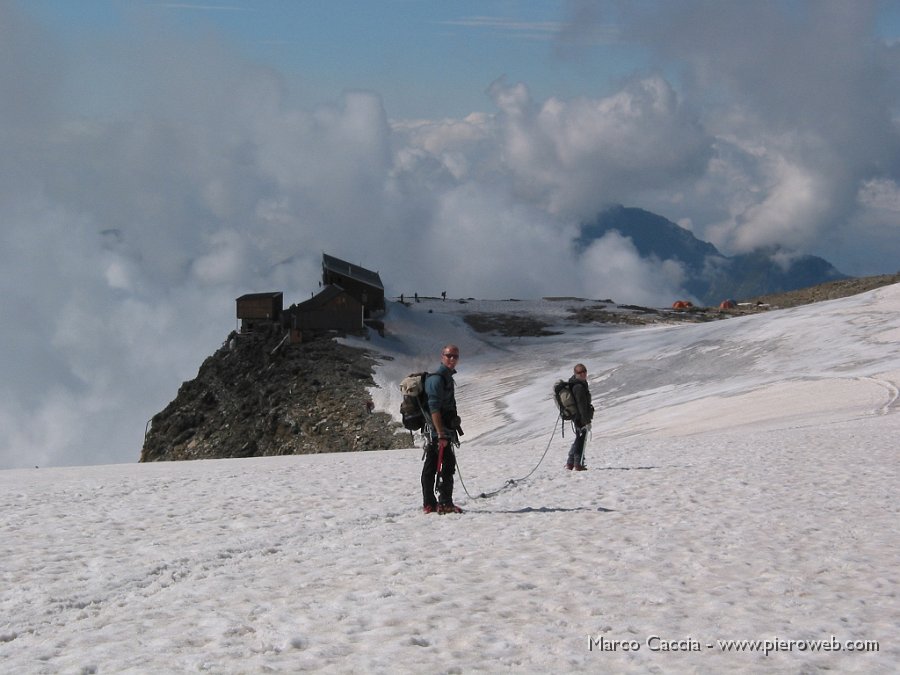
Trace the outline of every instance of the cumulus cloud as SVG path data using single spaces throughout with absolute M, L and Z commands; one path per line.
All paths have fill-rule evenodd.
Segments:
M 674 201 L 662 194 L 656 202 L 661 210 L 678 219 L 678 209 L 694 209 L 690 216 L 698 235 L 709 239 L 730 253 L 743 252 L 759 246 L 786 246 L 821 254 L 849 273 L 872 273 L 873 268 L 841 262 L 857 262 L 868 245 L 850 225 L 863 215 L 857 195 L 862 186 L 872 180 L 897 180 L 900 140 L 896 118 L 898 99 L 898 47 L 881 42 L 874 37 L 877 2 L 806 1 L 802 2 L 722 3 L 703 0 L 678 0 L 652 6 L 620 3 L 624 35 L 653 51 L 661 63 L 679 63 L 684 94 L 703 112 L 701 123 L 717 140 L 710 172 Z
M 583 257 L 583 263 L 578 269 L 585 287 L 605 289 L 611 298 L 630 298 L 629 302 L 651 306 L 660 306 L 661 297 L 668 299 L 684 294 L 678 292 L 685 279 L 685 273 L 681 264 L 673 260 L 644 259 L 639 256 L 631 240 L 613 231 L 590 244 Z
M 102 45 L 104 61 L 116 64 L 72 110 L 67 104 L 78 62 L 100 63 L 100 53 L 70 53 L 10 3 L 0 3 L 0 87 L 15 94 L 0 101 L 0 273 L 7 316 L 0 335 L 0 467 L 137 461 L 147 419 L 160 410 L 234 327 L 234 298 L 246 292 L 281 290 L 287 303 L 305 300 L 318 286 L 322 251 L 379 270 L 391 295 L 447 292 L 452 297 L 524 297 L 575 295 L 654 305 L 681 294 L 682 270 L 676 263 L 641 259 L 628 239 L 609 234 L 577 256 L 571 247 L 580 223 L 611 202 L 640 206 L 685 223 L 729 252 L 770 243 L 799 248 L 821 242 L 862 261 L 862 247 L 877 241 L 884 261 L 898 249 L 883 224 L 897 222 L 895 94 L 879 71 L 895 72 L 886 47 L 868 43 L 866 4 L 791 3 L 800 12 L 788 22 L 770 3 L 664 3 L 658 15 L 639 16 L 623 4 L 621 36 L 644 43 L 686 67 L 677 81 L 660 71 L 637 74 L 605 98 L 534 100 L 526 82 L 487 81 L 486 109 L 462 119 L 390 120 L 377 91 L 351 91 L 334 100 L 295 102 L 278 72 L 243 61 L 215 38 L 190 43 L 154 21 L 139 21 L 133 42 Z M 793 38 L 813 53 L 785 66 Z M 841 46 L 839 66 L 825 58 L 835 41 Z M 598 32 L 582 24 L 578 36 Z
M 538 106 L 532 102 L 526 86 L 520 83 L 509 87 L 502 79 L 491 85 L 490 92 L 501 114 L 504 149 L 508 168 L 514 177 L 522 194 L 539 196 L 548 213 L 590 218 L 613 196 L 622 201 L 630 201 L 645 192 L 674 186 L 701 176 L 711 155 L 712 139 L 666 81 L 657 75 L 631 81 L 619 92 L 605 99 L 564 101 L 551 99 Z

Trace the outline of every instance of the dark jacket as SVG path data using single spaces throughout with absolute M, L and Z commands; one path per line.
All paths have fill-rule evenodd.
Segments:
M 591 423 L 594 411 L 591 400 L 591 396 L 587 382 L 574 375 L 569 379 L 570 387 L 578 408 L 578 412 L 573 421 L 577 427 L 582 427 Z
M 456 429 L 459 424 L 455 396 L 455 384 L 452 376 L 456 372 L 442 364 L 435 372 L 429 375 L 425 382 L 425 391 L 427 395 L 429 413 L 440 411 L 444 426 L 449 429 Z

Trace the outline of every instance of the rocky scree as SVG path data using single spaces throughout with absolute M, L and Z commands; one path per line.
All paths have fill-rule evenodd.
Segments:
M 295 346 L 281 341 L 284 335 L 276 332 L 268 334 L 231 334 L 222 347 L 203 362 L 195 379 L 183 383 L 175 399 L 151 420 L 140 457 L 140 462 L 265 456 L 388 449 L 413 446 L 409 434 L 385 412 L 370 412 L 367 388 L 375 386 L 372 374 L 376 360 L 366 351 L 342 345 L 324 336 Z

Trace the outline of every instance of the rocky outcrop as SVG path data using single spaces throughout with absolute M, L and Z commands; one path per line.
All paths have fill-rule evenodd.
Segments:
M 373 450 L 411 446 L 409 434 L 385 412 L 371 412 L 367 388 L 375 385 L 372 375 L 375 359 L 368 353 L 322 337 L 300 344 L 288 344 L 279 330 L 266 334 L 232 334 L 218 351 L 203 362 L 195 379 L 183 383 L 175 399 L 152 419 L 140 457 L 141 462 L 263 456 Z
M 885 286 L 900 283 L 900 271 L 898 273 L 838 280 L 802 289 L 753 298 L 753 301 L 763 303 L 772 307 L 785 308 L 846 297 L 866 292 Z

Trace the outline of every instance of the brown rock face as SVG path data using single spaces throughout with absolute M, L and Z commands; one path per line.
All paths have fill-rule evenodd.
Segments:
M 283 333 L 230 335 L 224 346 L 203 362 L 195 379 L 183 383 L 175 399 L 152 419 L 141 453 L 140 462 L 374 450 L 410 446 L 410 436 L 385 412 L 369 412 L 367 387 L 373 386 L 372 373 L 376 360 L 365 351 L 338 344 L 326 336 L 300 344 L 283 343 Z

